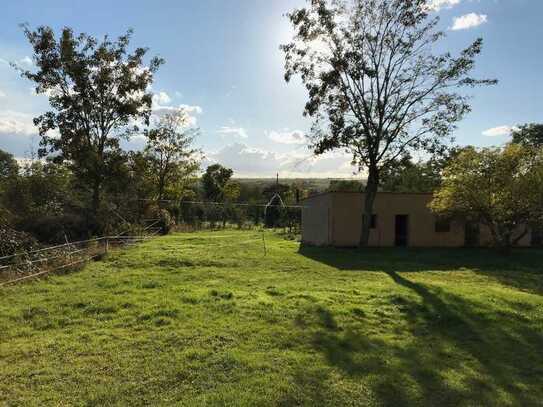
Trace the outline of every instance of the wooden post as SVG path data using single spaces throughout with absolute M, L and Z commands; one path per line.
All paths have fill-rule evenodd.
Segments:
M 105 254 L 107 254 L 109 249 L 109 240 L 107 237 L 105 240 L 105 244 L 104 246 L 105 250 Z
M 264 252 L 264 256 L 268 255 L 267 254 L 266 241 L 265 243 L 264 229 L 262 229 L 262 239 Z

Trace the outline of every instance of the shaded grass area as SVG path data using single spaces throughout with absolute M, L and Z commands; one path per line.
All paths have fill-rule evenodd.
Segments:
M 543 390 L 543 252 L 521 250 L 504 259 L 484 250 L 340 250 L 303 247 L 267 233 L 268 255 L 264 257 L 260 233 L 224 231 L 166 236 L 109 256 L 106 260 L 88 265 L 81 273 L 52 277 L 47 280 L 3 289 L 0 293 L 0 404 L 13 405 L 67 404 L 72 405 L 257 405 L 262 406 L 339 405 L 541 405 Z

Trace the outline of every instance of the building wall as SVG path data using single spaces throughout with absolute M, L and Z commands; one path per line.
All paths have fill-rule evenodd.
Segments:
M 370 230 L 369 246 L 391 247 L 395 245 L 395 227 L 396 215 L 408 215 L 408 246 L 417 247 L 459 247 L 464 245 L 464 224 L 460 221 L 451 221 L 451 227 L 450 232 L 435 232 L 435 226 L 436 216 L 429 210 L 428 205 L 432 198 L 431 194 L 406 194 L 378 193 L 374 205 L 374 212 L 377 216 L 375 228 Z M 360 235 L 364 203 L 363 201 L 364 195 L 352 193 L 332 193 L 332 217 L 331 221 L 332 235 L 332 245 L 340 247 L 357 246 Z
M 370 230 L 369 246 L 378 247 L 395 247 L 396 232 L 395 227 L 396 215 L 408 215 L 408 247 L 461 247 L 465 245 L 465 221 L 458 219 L 453 219 L 450 224 L 450 232 L 435 232 L 436 218 L 428 207 L 433 194 L 378 193 L 374 205 L 374 212 L 377 216 L 376 227 Z M 364 205 L 364 193 L 335 192 L 314 196 L 304 201 L 302 213 L 302 238 L 303 242 L 316 245 L 330 245 L 338 247 L 358 247 L 361 230 L 362 216 Z M 487 227 L 480 226 L 479 241 L 479 246 L 489 246 L 492 242 L 491 235 Z M 519 246 L 530 246 L 531 234 L 529 233 L 519 242 Z
M 480 227 L 480 246 L 489 247 L 493 245 L 492 235 L 489 228 L 482 225 Z M 530 247 L 532 238 L 531 237 L 531 232 L 529 232 L 518 242 L 517 246 L 522 247 Z M 523 231 L 523 227 L 516 229 L 515 236 L 519 235 Z
M 330 230 L 329 226 L 330 214 L 332 207 L 330 194 L 325 194 L 305 199 L 302 210 L 302 242 L 308 244 L 319 246 L 330 245 L 331 243 Z
M 363 207 L 363 195 L 355 193 L 330 193 L 332 206 L 330 223 L 331 235 L 331 242 L 333 246 L 342 247 L 353 247 L 358 246 L 360 238 L 361 230 Z

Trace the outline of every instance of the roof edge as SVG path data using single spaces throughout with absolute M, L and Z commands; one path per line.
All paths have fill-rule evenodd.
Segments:
M 366 192 L 350 191 L 327 191 L 315 194 L 301 200 L 302 202 L 308 200 L 319 197 L 327 195 L 340 194 L 357 194 L 364 195 Z M 432 196 L 435 192 L 396 192 L 378 191 L 376 195 L 415 195 Z

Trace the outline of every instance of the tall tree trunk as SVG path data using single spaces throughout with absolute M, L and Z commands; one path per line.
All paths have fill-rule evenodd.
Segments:
M 158 200 L 161 201 L 164 199 L 164 193 L 165 185 L 165 181 L 163 177 L 161 177 L 159 178 L 158 195 Z
M 89 231 L 93 234 L 102 232 L 101 228 L 102 228 L 98 213 L 100 208 L 101 198 L 101 182 L 96 179 L 92 185 L 92 195 L 90 220 Z
M 371 223 L 371 219 L 373 214 L 373 208 L 379 184 L 379 172 L 377 166 L 373 165 L 370 165 L 368 175 L 367 183 L 365 189 L 364 210 L 362 216 L 362 222 L 360 239 L 359 246 L 364 247 L 368 246 Z
M 92 192 L 92 211 L 95 218 L 98 214 L 101 198 L 100 189 L 101 191 L 101 182 L 97 180 L 96 180 L 93 185 Z

